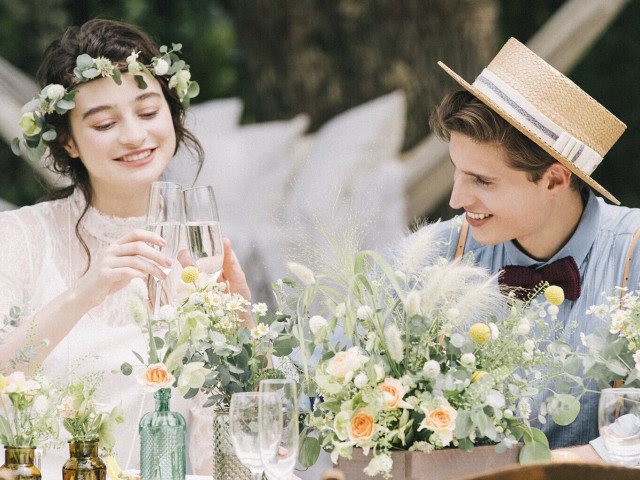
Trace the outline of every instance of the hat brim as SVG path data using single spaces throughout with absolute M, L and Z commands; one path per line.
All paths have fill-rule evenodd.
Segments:
M 474 87 L 466 81 L 442 62 L 438 60 L 438 65 L 464 88 L 488 106 L 528 138 L 539 146 L 560 163 L 567 168 L 592 188 L 600 193 L 615 204 L 620 206 L 620 201 L 593 179 L 556 151 L 538 136 L 508 114 L 498 105 L 482 92 Z

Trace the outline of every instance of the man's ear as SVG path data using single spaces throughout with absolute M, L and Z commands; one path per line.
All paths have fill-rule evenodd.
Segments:
M 70 138 L 64 148 L 67 152 L 71 158 L 78 158 L 79 156 L 79 152 L 75 144 L 74 139 Z
M 572 173 L 569 169 L 558 162 L 556 162 L 549 166 L 543 176 L 545 180 L 548 191 L 555 196 L 563 192 L 570 187 Z

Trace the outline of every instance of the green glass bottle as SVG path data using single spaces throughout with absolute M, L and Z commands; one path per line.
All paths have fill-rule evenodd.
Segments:
M 186 425 L 185 419 L 180 413 L 170 411 L 169 402 L 171 395 L 171 389 L 163 388 L 154 393 L 156 404 L 155 411 L 145 414 L 141 419 L 139 424 L 140 442 L 140 458 L 141 480 L 185 480 L 185 447 Z

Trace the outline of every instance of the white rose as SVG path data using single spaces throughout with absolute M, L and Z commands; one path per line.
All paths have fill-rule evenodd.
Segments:
M 345 379 L 349 374 L 353 376 L 354 371 L 362 367 L 369 358 L 361 354 L 358 347 L 352 347 L 346 351 L 338 352 L 328 363 L 326 369 L 327 373 L 341 379 Z
M 315 315 L 310 318 L 309 323 L 309 327 L 314 335 L 316 335 L 318 331 L 322 328 L 327 326 L 327 320 L 323 317 L 319 315 Z
M 65 89 L 62 85 L 58 84 L 52 84 L 47 87 L 46 94 L 47 97 L 52 100 L 59 100 L 63 98 L 66 93 Z
M 158 59 L 154 67 L 154 72 L 156 76 L 166 75 L 169 69 L 169 65 L 167 61 L 163 59 Z

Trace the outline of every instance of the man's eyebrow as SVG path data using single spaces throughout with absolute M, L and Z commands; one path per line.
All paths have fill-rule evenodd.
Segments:
M 88 110 L 88 111 L 84 113 L 82 118 L 83 120 L 90 116 L 105 110 L 108 110 L 114 108 L 113 105 L 106 104 L 108 105 L 103 105 L 97 106 Z M 145 92 L 135 98 L 135 102 L 139 102 L 144 100 L 148 98 L 157 96 L 160 97 L 161 95 L 156 92 Z
M 496 181 L 499 177 L 497 176 L 491 176 L 483 174 L 476 173 L 463 170 L 459 170 L 466 175 L 485 180 Z M 457 170 L 457 168 L 450 156 L 449 158 L 449 159 L 451 163 Z

